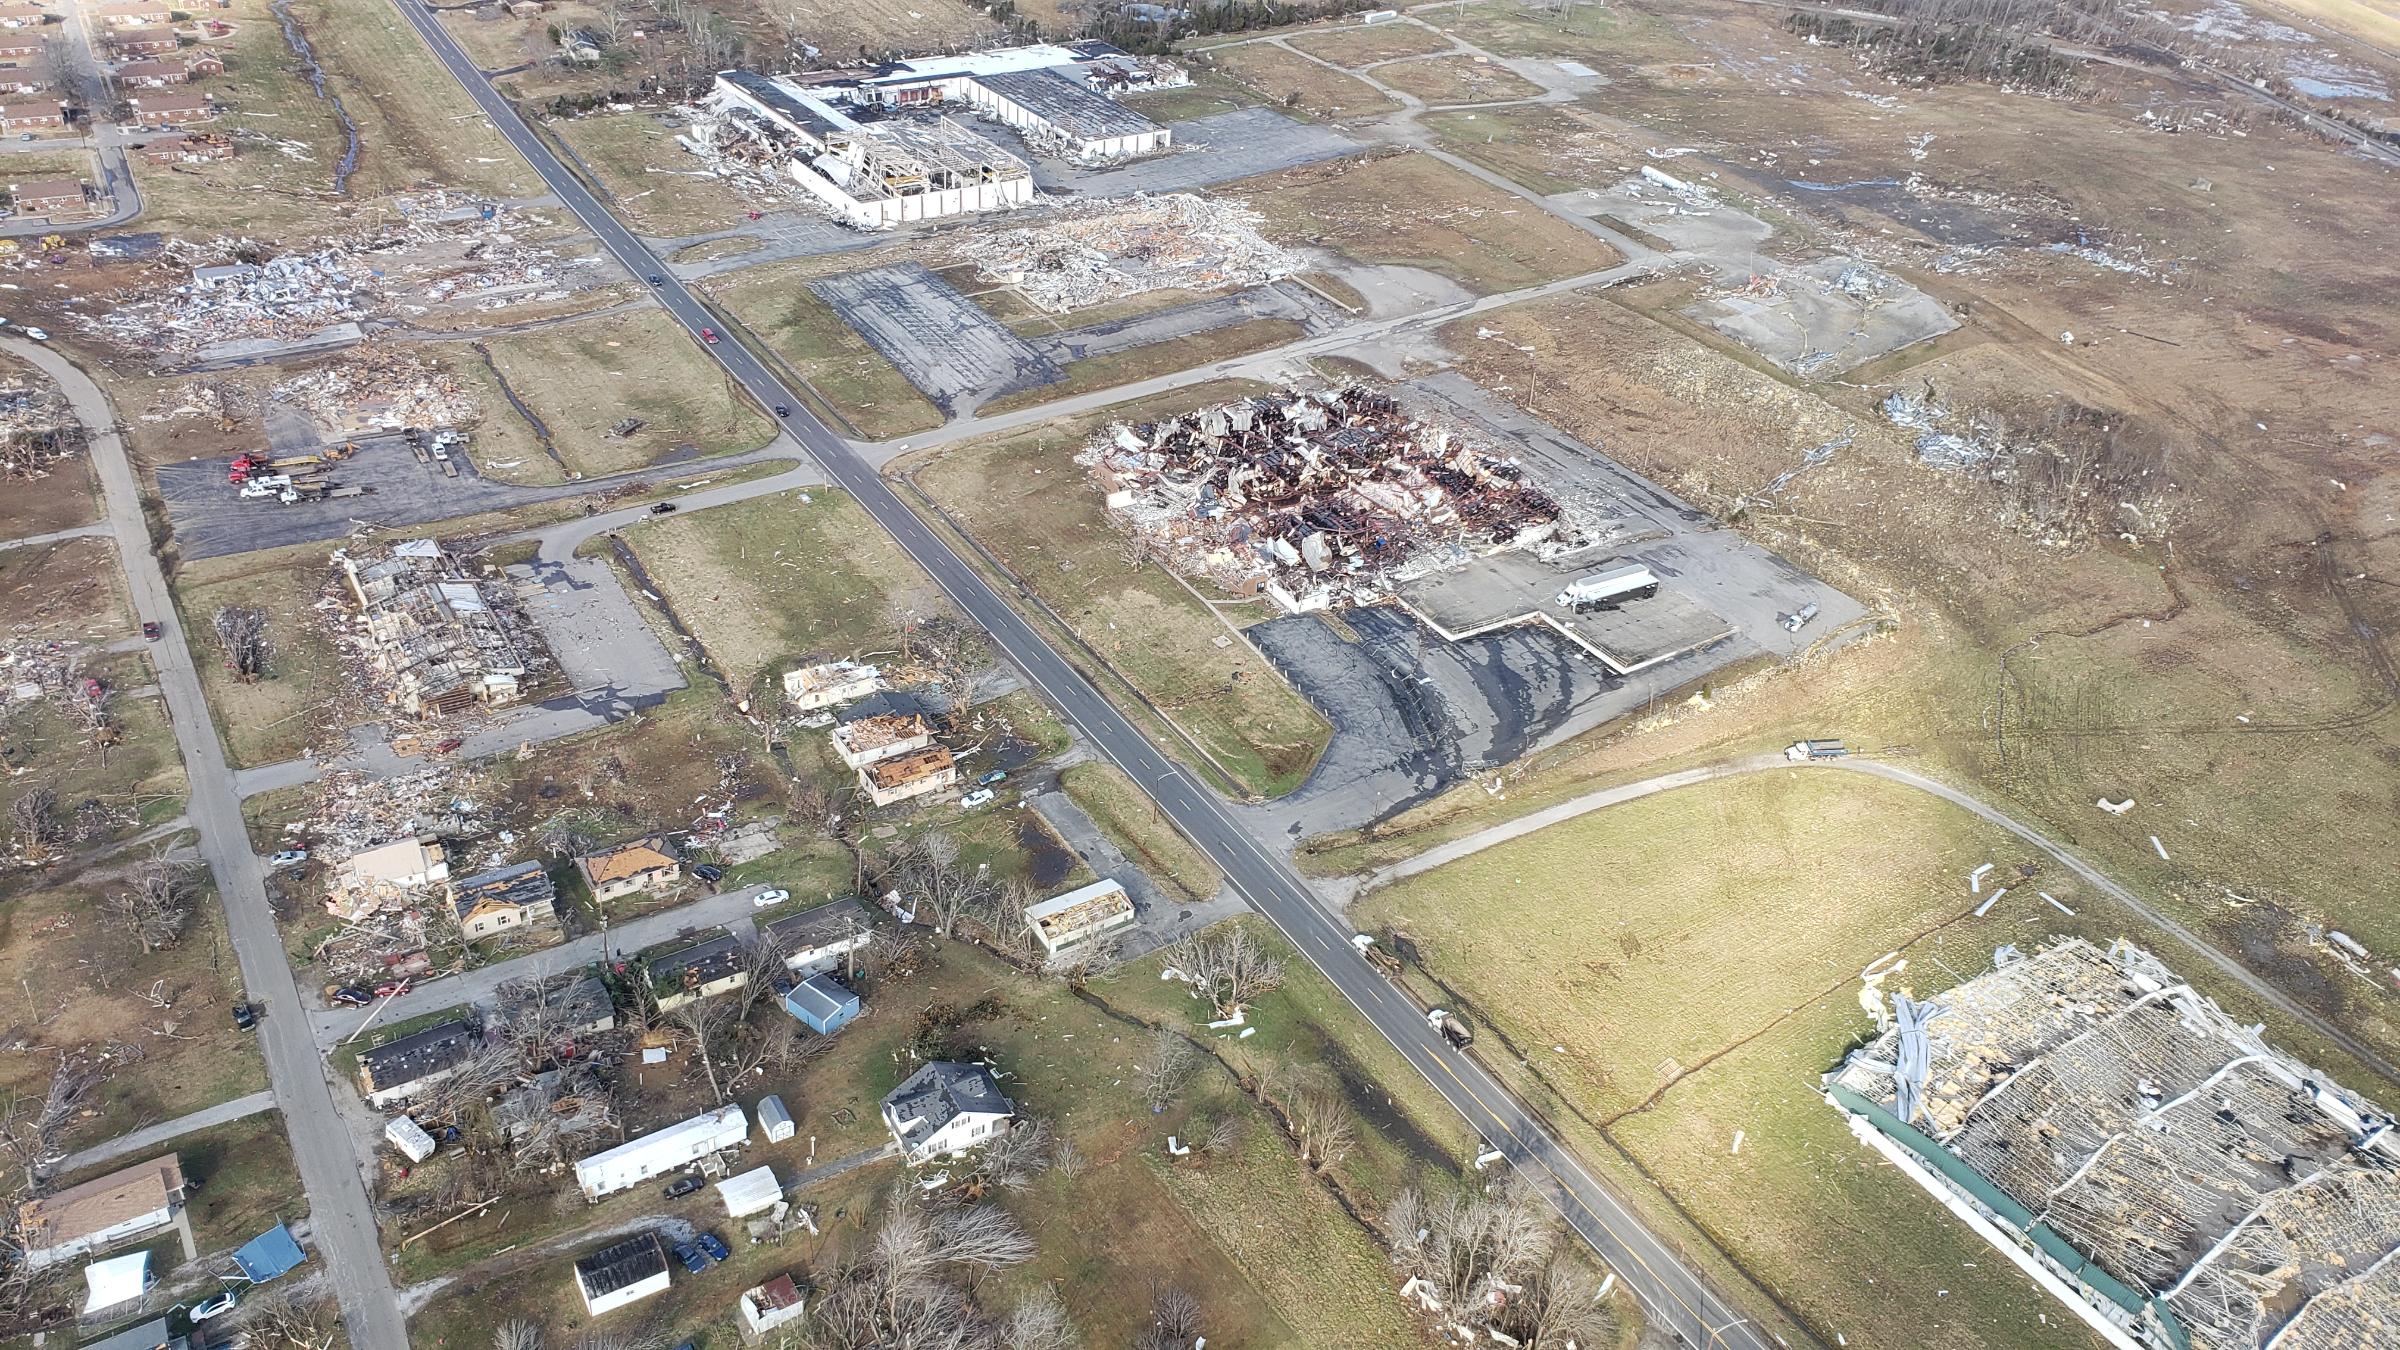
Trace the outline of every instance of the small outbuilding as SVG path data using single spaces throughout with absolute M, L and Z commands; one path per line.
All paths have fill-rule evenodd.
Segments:
M 759 1344 L 767 1333 L 798 1319 L 805 1314 L 805 1301 L 792 1275 L 784 1274 L 744 1292 L 739 1299 L 740 1331 L 746 1343 Z
M 769 1166 L 761 1166 L 717 1182 L 716 1189 L 731 1218 L 740 1218 L 772 1209 L 782 1198 L 782 1187 Z
M 577 1284 L 590 1316 L 596 1318 L 621 1307 L 667 1291 L 670 1283 L 666 1252 L 656 1232 L 644 1232 L 604 1248 L 576 1262 L 574 1269 Z
M 796 1123 L 779 1096 L 770 1094 L 761 1098 L 756 1108 L 763 1138 L 768 1143 L 778 1143 L 793 1138 L 796 1132 Z
M 810 976 L 784 993 L 780 1003 L 787 1012 L 819 1034 L 830 1035 L 857 1018 L 864 1009 L 859 997 L 827 972 Z
M 437 1145 L 429 1133 L 408 1115 L 395 1116 L 387 1125 L 384 1138 L 413 1163 L 423 1161 L 436 1151 Z

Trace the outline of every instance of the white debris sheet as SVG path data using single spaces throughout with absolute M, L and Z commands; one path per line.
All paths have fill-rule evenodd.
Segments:
M 1012 286 L 1032 304 L 1050 313 L 1061 313 L 1151 290 L 1177 288 L 1203 291 L 1265 285 L 1303 269 L 1299 256 L 1265 239 L 1257 230 L 1263 216 L 1238 204 L 1179 193 L 1063 205 L 1036 226 L 972 233 L 960 240 L 953 257 L 976 265 L 983 280 Z

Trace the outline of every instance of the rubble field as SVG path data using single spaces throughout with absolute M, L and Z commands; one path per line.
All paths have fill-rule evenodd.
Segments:
M 1210 291 L 1263 285 L 1303 270 L 1298 256 L 1262 238 L 1257 229 L 1263 218 L 1240 204 L 1182 193 L 1068 204 L 1032 226 L 967 234 L 952 247 L 950 258 L 975 265 L 979 280 L 1009 286 L 1044 313 L 1060 314 L 1159 289 Z

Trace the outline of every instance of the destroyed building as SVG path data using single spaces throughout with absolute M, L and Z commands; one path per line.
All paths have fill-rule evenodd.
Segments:
M 1825 1079 L 1826 1100 L 1846 1115 L 1853 1133 L 1949 1208 L 2115 1346 L 2182 1350 L 2304 1350 L 2390 1344 L 2400 1321 L 2400 1147 L 2391 1116 L 2265 1041 L 2259 1029 L 2238 1023 L 2149 953 L 2120 940 L 2107 950 L 2070 938 L 2029 957 L 2002 947 L 1991 970 L 1923 1003 L 1896 996 L 1887 1028 Z
M 1457 430 L 1411 414 L 1382 390 L 1356 384 L 1339 390 L 1282 393 L 1218 405 L 1146 425 L 1119 424 L 1101 432 L 1076 460 L 1089 471 L 1117 525 L 1147 541 L 1154 555 L 1179 574 L 1209 581 L 1232 594 L 1266 595 L 1289 613 L 1376 602 L 1402 581 L 1504 550 L 1525 549 L 1558 558 L 1588 545 L 1557 499 L 1530 481 L 1522 467 Z
M 954 786 L 959 779 L 953 755 L 946 746 L 933 745 L 909 753 L 868 763 L 857 770 L 858 787 L 876 807 L 886 806 Z
M 479 574 L 430 539 L 401 542 L 379 556 L 353 557 L 345 550 L 335 555 L 357 615 L 346 635 L 384 701 L 406 715 L 429 719 L 477 707 L 500 707 L 518 702 L 549 661 L 510 584 Z
M 1060 313 L 1157 289 L 1208 291 L 1266 285 L 1304 270 L 1298 255 L 1269 242 L 1258 232 L 1263 216 L 1237 202 L 1176 193 L 1065 204 L 1031 227 L 970 233 L 959 241 L 953 255 L 976 265 L 981 280 L 1008 285 L 1045 312 Z
M 327 911 L 354 923 L 382 909 L 413 904 L 418 894 L 449 879 L 449 869 L 445 846 L 432 835 L 400 839 L 346 857 L 337 864 L 326 903 Z
M 1173 133 L 1112 99 L 1108 92 L 1155 79 L 1155 71 L 1097 43 L 1069 47 L 1039 45 L 898 63 L 840 78 L 801 81 L 739 70 L 719 72 L 686 148 L 731 170 L 764 168 L 799 185 L 847 225 L 867 229 L 1029 204 L 1034 183 L 1025 161 L 951 113 L 997 121 L 1037 149 L 1091 163 L 1164 151 Z

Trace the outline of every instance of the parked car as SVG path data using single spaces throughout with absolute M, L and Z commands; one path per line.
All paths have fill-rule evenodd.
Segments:
M 191 1307 L 188 1313 L 190 1320 L 195 1323 L 204 1322 L 231 1310 L 238 1304 L 240 1296 L 238 1287 L 226 1287 Z
M 255 1027 L 257 1020 L 257 1011 L 252 1004 L 245 1002 L 233 1004 L 232 1015 L 237 1029 L 248 1031 Z
M 719 339 L 713 328 L 703 327 L 701 332 L 704 342 L 711 345 L 716 345 Z
M 966 794 L 961 800 L 961 809 L 975 809 L 994 800 L 995 795 L 989 788 L 980 788 Z
M 1008 776 L 1007 771 L 996 769 L 983 774 L 977 781 L 978 786 L 988 787 L 1005 781 Z
M 656 516 L 674 513 L 679 509 L 675 502 L 661 502 L 653 505 L 649 508 L 649 514 Z
M 758 893 L 753 899 L 754 907 L 763 908 L 782 903 L 790 899 L 790 894 L 787 890 L 776 888 L 769 888 Z
M 142 624 L 142 633 L 145 639 L 155 641 L 160 639 L 163 631 L 161 625 L 156 621 L 147 621 Z
M 434 748 L 434 754 L 448 754 L 462 747 L 465 739 L 461 737 L 449 737 L 437 743 Z
M 304 848 L 282 850 L 271 856 L 270 868 L 278 869 L 305 864 L 310 858 L 310 851 Z
M 696 1245 L 711 1258 L 720 1262 L 730 1259 L 731 1253 L 726 1244 L 712 1232 L 701 1232 L 695 1239 Z
M 40 327 L 28 326 L 22 329 L 26 336 L 36 341 L 47 341 L 49 335 Z
M 382 998 L 395 998 L 408 992 L 410 986 L 406 980 L 378 984 L 372 991 L 375 997 Z
M 713 1263 L 712 1258 L 691 1243 L 677 1243 L 670 1250 L 671 1255 L 691 1274 L 695 1275 L 705 1272 Z
M 701 881 L 707 884 L 714 885 L 720 882 L 725 874 L 725 869 L 717 864 L 697 864 L 693 869 L 694 875 Z
M 704 1183 L 701 1177 L 686 1174 L 670 1184 L 664 1191 L 665 1198 L 674 1199 L 699 1191 Z
M 369 1006 L 375 999 L 371 991 L 364 987 L 356 985 L 347 985 L 334 989 L 328 997 L 334 1003 L 347 1006 Z

